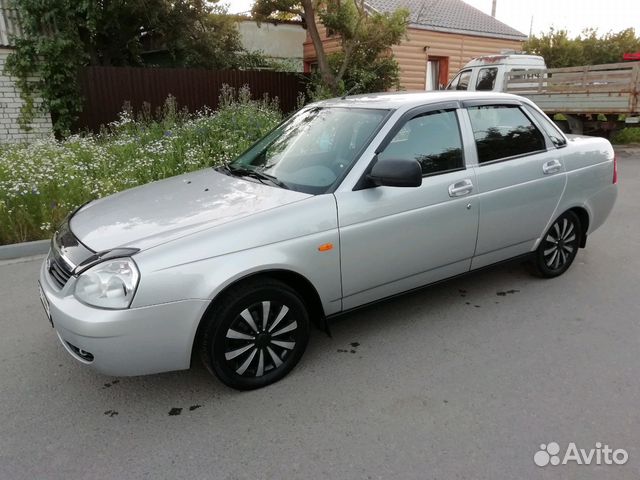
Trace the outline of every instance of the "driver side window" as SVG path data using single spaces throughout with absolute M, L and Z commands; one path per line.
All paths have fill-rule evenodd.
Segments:
M 390 159 L 412 159 L 418 161 L 421 165 L 423 176 L 447 172 L 464 168 L 464 162 L 461 135 L 455 110 L 440 110 L 420 115 L 406 122 L 387 146 L 383 152 L 378 155 L 379 160 Z
M 470 82 L 472 70 L 464 70 L 457 75 L 451 82 L 447 89 L 448 90 L 467 90 Z

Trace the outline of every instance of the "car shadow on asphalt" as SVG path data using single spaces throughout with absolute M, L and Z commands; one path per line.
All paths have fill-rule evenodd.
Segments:
M 334 347 L 338 348 L 338 353 L 346 353 L 339 348 L 353 354 L 352 343 L 363 343 L 358 339 L 364 336 L 384 336 L 398 328 L 419 322 L 422 328 L 429 328 L 430 323 L 438 321 L 452 309 L 467 309 L 478 315 L 486 304 L 499 304 L 506 297 L 520 292 L 528 283 L 542 281 L 531 275 L 526 265 L 521 261 L 517 260 L 493 266 L 439 283 L 359 308 L 336 317 L 330 321 L 331 338 L 318 330 L 304 356 L 308 359 L 325 354 L 325 350 L 336 351 Z

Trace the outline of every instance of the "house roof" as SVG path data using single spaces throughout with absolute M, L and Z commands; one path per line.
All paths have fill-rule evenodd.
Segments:
M 9 4 L 9 0 L 0 0 L 0 47 L 7 47 L 12 46 L 11 37 L 20 35 L 21 32 L 18 21 L 17 13 Z
M 410 13 L 410 27 L 453 33 L 458 33 L 496 38 L 500 38 L 516 40 L 526 40 L 526 35 L 460 0 L 366 0 L 367 6 L 381 12 L 392 12 L 400 8 L 406 8 Z

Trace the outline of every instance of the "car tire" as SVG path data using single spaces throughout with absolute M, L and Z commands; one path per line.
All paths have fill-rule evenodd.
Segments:
M 572 211 L 567 211 L 555 220 L 543 237 L 536 251 L 532 264 L 534 273 L 543 278 L 552 278 L 561 275 L 568 270 L 575 258 L 581 244 L 583 232 L 579 218 Z
M 207 319 L 200 350 L 202 360 L 206 367 L 226 385 L 239 390 L 257 389 L 279 381 L 295 367 L 305 351 L 309 336 L 309 316 L 303 300 L 290 286 L 275 279 L 263 278 L 248 281 L 231 288 L 212 307 Z

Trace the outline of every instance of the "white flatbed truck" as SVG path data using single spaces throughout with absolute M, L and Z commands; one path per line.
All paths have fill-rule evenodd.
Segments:
M 565 131 L 578 134 L 587 133 L 610 133 L 621 126 L 640 123 L 640 62 L 635 62 L 548 69 L 542 57 L 532 55 L 504 54 L 476 58 L 465 65 L 449 84 L 447 89 L 485 91 L 500 91 L 516 94 L 529 98 L 560 125 Z M 565 118 L 558 121 L 559 113 Z

